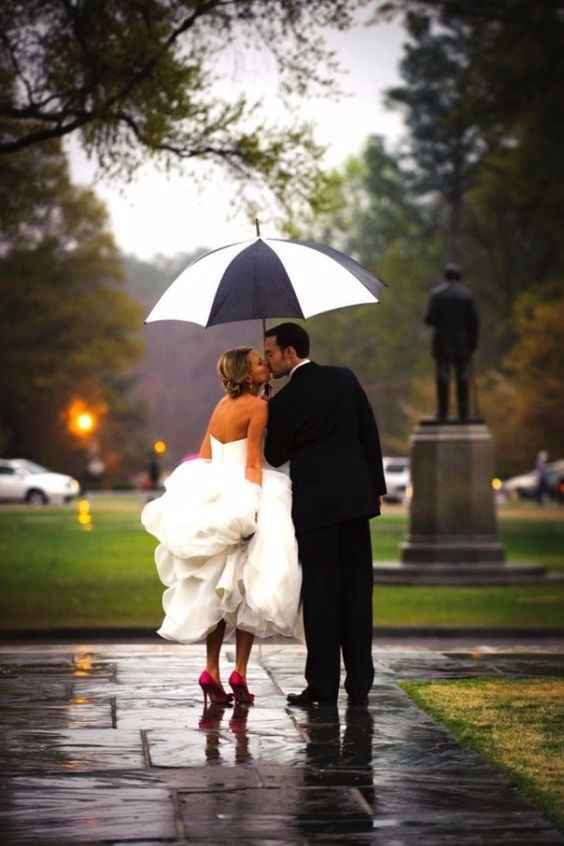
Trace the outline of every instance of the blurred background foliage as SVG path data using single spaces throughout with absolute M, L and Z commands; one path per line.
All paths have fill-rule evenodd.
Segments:
M 352 254 L 389 284 L 377 308 L 355 307 L 308 320 L 315 359 L 349 365 L 357 371 L 375 407 L 386 453 L 406 453 L 413 422 L 434 410 L 433 371 L 428 334 L 422 323 L 427 297 L 449 259 L 458 260 L 481 312 L 482 334 L 475 365 L 480 409 L 496 437 L 498 472 L 505 475 L 532 467 L 537 450 L 547 448 L 552 458 L 564 457 L 564 405 L 562 401 L 564 298 L 564 241 L 560 232 L 564 206 L 564 126 L 561 95 L 564 78 L 564 4 L 560 2 L 424 0 L 395 0 L 377 4 L 373 25 L 393 15 L 405 23 L 406 36 L 400 84 L 387 92 L 387 102 L 406 116 L 406 137 L 393 149 L 377 134 L 365 140 L 360 152 L 331 173 L 322 173 L 309 135 L 290 129 L 286 139 L 303 164 L 299 194 L 306 202 L 286 203 L 283 195 L 292 187 L 268 157 L 284 143 L 278 138 L 269 151 L 239 138 L 235 113 L 221 129 L 222 142 L 232 143 L 245 158 L 245 178 L 264 180 L 279 197 L 286 234 L 327 242 Z M 69 437 L 64 411 L 77 396 L 106 409 L 100 433 L 110 484 L 125 480 L 146 461 L 148 445 L 161 436 L 169 443 L 169 464 L 197 447 L 211 406 L 219 396 L 214 364 L 222 348 L 259 340 L 257 324 L 237 324 L 205 330 L 185 324 L 142 328 L 142 317 L 178 272 L 200 251 L 145 261 L 118 253 L 103 206 L 91 191 L 72 185 L 59 136 L 0 153 L 0 182 L 6 189 L 0 209 L 0 452 L 25 456 L 75 473 L 84 458 L 84 445 Z M 101 110 L 84 138 L 100 156 L 123 149 L 128 124 Z M 33 120 L 23 120 L 3 98 L 0 131 L 7 145 L 35 132 Z M 153 115 L 164 83 L 158 74 L 147 73 L 137 106 Z M 155 155 L 161 143 L 185 114 L 150 124 Z M 344 4 L 320 3 L 322 29 L 334 11 L 343 27 L 351 24 Z M 316 74 L 313 59 L 289 84 L 300 95 L 306 76 Z M 5 54 L 0 69 L 4 83 L 14 79 Z M 202 76 L 195 75 L 198 98 L 209 93 Z M 233 30 L 247 26 L 244 15 L 223 25 Z M 316 30 L 309 11 L 301 23 L 312 37 Z M 155 36 L 159 41 L 172 23 L 164 21 Z M 103 39 L 93 40 L 92 49 L 98 56 Z M 171 68 L 166 69 L 166 86 L 173 85 Z M 259 14 L 252 26 L 266 25 Z
M 402 84 L 388 91 L 388 104 L 404 112 L 408 133 L 399 149 L 390 150 L 377 135 L 367 140 L 362 154 L 332 175 L 333 208 L 305 223 L 308 234 L 340 245 L 391 284 L 376 309 L 362 308 L 321 316 L 312 321 L 316 349 L 330 359 L 346 361 L 360 373 L 381 419 L 385 449 L 406 451 L 414 419 L 433 410 L 432 365 L 422 319 L 429 290 L 439 281 L 446 261 L 457 260 L 480 308 L 482 333 L 475 365 L 479 409 L 496 435 L 498 471 L 504 475 L 533 466 L 536 451 L 547 448 L 553 459 L 564 456 L 563 366 L 561 337 L 564 302 L 564 246 L 559 223 L 564 212 L 564 124 L 560 94 L 564 80 L 564 3 L 533 4 L 519 0 L 467 3 L 450 0 L 381 3 L 378 16 L 402 15 L 408 34 L 401 69 Z

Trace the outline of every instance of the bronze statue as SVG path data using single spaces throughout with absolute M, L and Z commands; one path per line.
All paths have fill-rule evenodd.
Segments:
M 458 266 L 450 264 L 445 268 L 444 279 L 431 293 L 425 318 L 425 323 L 433 327 L 432 354 L 436 362 L 437 420 L 445 423 L 448 418 L 449 394 L 449 384 L 451 368 L 455 371 L 458 405 L 458 417 L 461 422 L 468 420 L 469 410 L 469 389 L 471 360 L 477 346 L 479 331 L 479 316 L 471 292 L 461 281 L 462 275 Z

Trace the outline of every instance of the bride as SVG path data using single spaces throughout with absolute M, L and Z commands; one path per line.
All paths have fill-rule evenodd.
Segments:
M 158 632 L 164 638 L 187 644 L 206 640 L 207 665 L 199 680 L 206 701 L 229 705 L 233 695 L 225 693 L 220 680 L 219 656 L 224 636 L 235 630 L 236 660 L 229 682 L 237 702 L 252 703 L 254 697 L 247 688 L 246 669 L 255 636 L 301 636 L 301 615 L 299 611 L 301 578 L 295 534 L 291 516 L 291 484 L 288 473 L 272 469 L 263 458 L 263 439 L 268 416 L 268 403 L 258 395 L 270 376 L 268 367 L 257 351 L 247 346 L 226 351 L 219 360 L 217 370 L 227 395 L 214 408 L 197 458 L 180 464 L 166 480 L 164 495 L 146 504 L 140 517 L 144 527 L 160 541 L 154 556 L 160 579 L 167 588 L 163 595 L 164 620 Z

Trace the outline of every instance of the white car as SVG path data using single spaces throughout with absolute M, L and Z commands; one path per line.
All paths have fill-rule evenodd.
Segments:
M 522 499 L 533 498 L 536 496 L 538 487 L 537 474 L 535 470 L 532 470 L 527 473 L 512 477 L 504 481 L 502 486 L 502 490 L 509 499 Z M 560 486 L 564 477 L 564 460 L 558 460 L 546 464 L 548 491 L 548 495 L 556 499 L 560 499 L 561 493 Z
M 62 503 L 70 500 L 80 494 L 80 487 L 79 482 L 67 475 L 52 472 L 34 462 L 23 459 L 0 459 L 0 501 L 26 502 L 32 504 Z
M 404 457 L 383 457 L 383 464 L 387 493 L 384 498 L 388 501 L 392 501 L 403 502 L 405 498 L 410 496 L 411 487 L 410 484 L 410 478 L 409 459 Z

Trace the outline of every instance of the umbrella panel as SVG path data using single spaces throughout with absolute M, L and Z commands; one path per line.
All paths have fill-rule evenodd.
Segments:
M 303 312 L 290 279 L 282 262 L 276 253 L 262 240 L 258 239 L 235 256 L 226 268 L 219 285 L 210 312 L 207 324 L 209 326 L 228 322 L 281 316 L 303 318 Z

